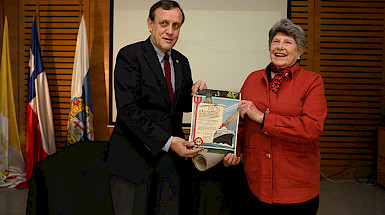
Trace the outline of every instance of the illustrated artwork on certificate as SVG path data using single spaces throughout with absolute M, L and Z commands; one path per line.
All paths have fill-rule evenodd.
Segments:
M 228 91 L 224 91 L 208 89 L 199 90 L 197 95 L 193 97 L 193 111 L 191 123 L 191 127 L 189 141 L 194 143 L 194 147 L 201 147 L 203 152 L 212 152 L 224 154 L 231 153 L 236 153 L 236 147 L 239 115 L 238 111 L 238 107 L 241 97 L 239 93 Z

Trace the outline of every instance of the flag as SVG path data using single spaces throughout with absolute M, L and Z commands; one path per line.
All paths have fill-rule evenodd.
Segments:
M 94 140 L 93 119 L 93 115 L 92 100 L 90 88 L 89 56 L 88 52 L 87 35 L 85 23 L 84 16 L 82 16 L 77 38 L 76 50 L 75 55 L 72 78 L 71 93 L 71 108 L 68 121 L 67 128 L 68 131 L 67 136 L 67 146 L 80 141 Z
M 18 129 L 16 115 L 13 91 L 11 69 L 9 45 L 8 28 L 8 24 L 7 17 L 5 17 L 3 39 L 0 76 L 0 187 L 7 187 L 12 188 L 25 181 L 25 165 L 22 153 Z
M 28 98 L 26 126 L 26 169 L 27 183 L 23 183 L 19 188 L 28 187 L 30 178 L 35 164 L 42 159 L 56 152 L 53 118 L 50 97 L 48 83 L 45 71 L 44 70 L 41 55 L 41 51 L 37 26 L 36 19 L 35 17 L 34 19 L 31 36 L 30 53 L 29 67 L 28 90 Z

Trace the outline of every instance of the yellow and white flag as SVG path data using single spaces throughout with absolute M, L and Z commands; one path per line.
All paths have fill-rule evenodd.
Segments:
M 15 106 L 13 92 L 11 70 L 9 46 L 8 29 L 8 24 L 7 17 L 5 17 L 3 39 L 0 76 L 0 187 L 6 187 L 13 188 L 25 180 L 25 164 L 21 149 L 19 134 L 17 124 Z

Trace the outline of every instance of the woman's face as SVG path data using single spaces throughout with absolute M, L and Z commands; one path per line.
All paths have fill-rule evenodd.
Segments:
M 284 68 L 292 66 L 297 60 L 303 54 L 304 50 L 298 50 L 298 48 L 295 40 L 293 36 L 289 36 L 281 32 L 278 32 L 273 38 L 271 42 L 270 49 L 270 57 L 273 64 L 278 68 Z

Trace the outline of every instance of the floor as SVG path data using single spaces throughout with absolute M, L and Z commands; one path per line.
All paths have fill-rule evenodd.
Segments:
M 385 188 L 379 186 L 366 180 L 329 180 L 323 179 L 321 182 L 320 207 L 317 215 L 385 215 Z M 0 215 L 25 215 L 25 208 L 27 199 L 28 189 L 14 189 L 0 188 Z
M 330 181 L 323 179 L 321 183 L 320 206 L 317 215 L 385 215 L 385 188 L 366 181 L 367 180 L 338 180 Z

